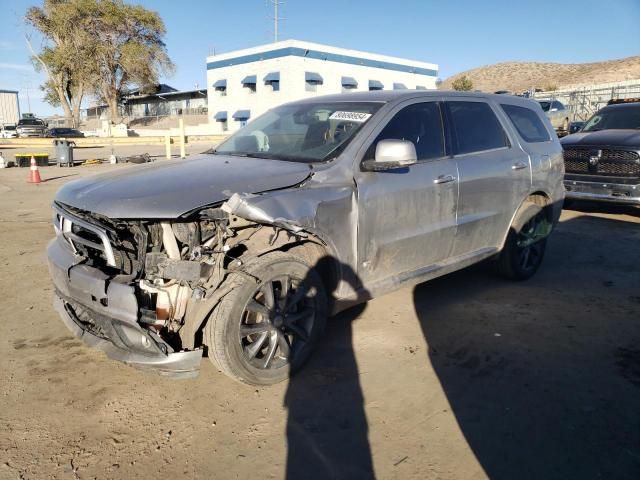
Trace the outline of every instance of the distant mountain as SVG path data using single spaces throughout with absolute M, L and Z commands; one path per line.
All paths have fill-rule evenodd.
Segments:
M 452 89 L 452 82 L 465 75 L 473 82 L 474 89 L 489 92 L 504 90 L 518 92 L 534 88 L 540 88 L 545 89 L 550 86 L 560 87 L 579 84 L 593 84 L 636 79 L 640 79 L 640 55 L 627 58 L 594 63 L 570 64 L 527 62 L 508 62 L 479 67 L 460 73 L 448 78 L 442 82 L 440 89 Z

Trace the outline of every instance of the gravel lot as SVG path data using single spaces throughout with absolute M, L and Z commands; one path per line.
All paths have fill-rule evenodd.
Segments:
M 491 479 L 639 479 L 640 466 L 640 210 L 583 205 L 563 212 L 560 224 L 550 239 L 543 268 L 531 281 L 515 284 L 494 277 L 484 265 L 414 287 L 402 289 L 341 314 L 329 324 L 325 342 L 307 367 L 289 382 L 261 390 L 241 385 L 218 373 L 205 358 L 200 376 L 196 380 L 173 381 L 117 364 L 71 337 L 51 307 L 52 291 L 45 261 L 45 244 L 53 236 L 49 206 L 56 190 L 68 180 L 100 171 L 138 167 L 134 165 L 104 165 L 61 169 L 51 166 L 40 170 L 46 182 L 37 186 L 25 183 L 28 169 L 0 169 L 0 284 L 2 315 L 0 334 L 0 479 L 270 478 Z

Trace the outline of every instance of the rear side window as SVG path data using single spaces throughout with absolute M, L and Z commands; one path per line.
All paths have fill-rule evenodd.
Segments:
M 516 128 L 521 137 L 528 143 L 546 142 L 550 140 L 549 134 L 536 112 L 528 108 L 513 105 L 501 104 L 502 108 Z
M 426 160 L 445 156 L 444 138 L 440 108 L 438 102 L 428 102 L 410 105 L 398 112 L 387 124 L 369 148 L 365 156 L 366 159 L 374 158 L 376 146 L 379 141 L 388 139 L 409 140 L 414 144 L 418 160 Z
M 503 128 L 489 105 L 482 102 L 447 102 L 454 129 L 456 149 L 456 154 L 465 154 L 504 147 L 509 145 Z

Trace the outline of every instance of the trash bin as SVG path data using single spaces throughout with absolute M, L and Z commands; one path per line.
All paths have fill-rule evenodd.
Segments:
M 73 147 L 70 142 L 65 139 L 58 139 L 54 141 L 54 149 L 58 166 L 66 166 L 71 167 L 74 165 L 73 154 Z

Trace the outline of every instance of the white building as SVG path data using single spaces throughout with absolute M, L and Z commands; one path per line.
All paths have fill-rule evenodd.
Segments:
M 209 119 L 213 124 L 215 133 L 231 132 L 275 106 L 288 102 L 314 96 L 356 91 L 403 89 L 435 89 L 439 65 L 300 41 L 289 40 L 213 56 L 207 58 L 208 109 Z
M 17 124 L 20 118 L 20 114 L 18 98 L 18 91 L 4 90 L 0 89 L 0 126 L 6 124 Z

